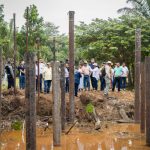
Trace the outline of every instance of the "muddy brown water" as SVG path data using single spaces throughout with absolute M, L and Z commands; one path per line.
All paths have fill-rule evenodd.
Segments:
M 49 129 L 45 132 L 43 132 L 43 129 L 37 129 L 37 150 L 150 150 L 150 147 L 145 146 L 145 139 L 144 135 L 140 134 L 140 129 L 139 125 L 131 124 L 125 124 L 115 125 L 115 124 L 100 132 L 95 132 L 85 131 L 78 129 L 73 129 L 73 131 L 68 135 L 62 134 L 61 141 L 61 147 L 53 147 L 52 137 L 53 139 L 52 131 L 53 130 Z M 25 150 L 25 138 L 22 133 L 22 131 L 14 131 L 8 132 L 6 131 L 1 134 L 0 139 L 0 150 Z

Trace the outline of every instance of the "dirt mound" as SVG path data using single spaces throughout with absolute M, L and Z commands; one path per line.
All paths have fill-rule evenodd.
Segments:
M 109 120 L 114 121 L 121 119 L 123 119 L 122 115 L 119 110 L 124 110 L 126 114 L 129 118 L 133 119 L 134 103 L 134 93 L 126 91 L 124 93 L 124 91 L 119 93 L 113 92 L 115 93 L 110 93 L 111 97 L 105 98 L 107 97 L 104 97 L 102 92 L 99 92 L 91 91 L 89 92 L 85 92 L 79 93 L 80 97 L 76 98 L 75 99 L 75 117 L 81 121 L 88 121 L 87 116 L 86 108 L 87 104 L 92 103 L 100 119 L 100 120 L 109 121 Z M 16 119 L 24 119 L 25 117 L 25 102 L 24 91 L 21 91 L 17 90 L 17 93 L 15 97 L 12 90 L 8 90 L 3 92 L 2 107 L 2 112 L 3 118 L 4 120 L 9 119 L 13 120 Z M 37 111 L 37 115 L 41 118 L 47 116 L 52 117 L 52 108 L 53 104 L 52 95 L 51 93 L 49 94 L 40 94 L 40 97 L 39 102 L 36 94 Z M 66 117 L 68 121 L 69 115 L 69 96 L 70 95 L 66 94 Z
M 85 121 L 87 117 L 85 110 L 86 110 L 86 108 L 87 104 L 91 103 L 94 106 L 98 116 L 99 116 L 100 120 L 105 121 L 113 121 L 124 120 L 124 122 L 127 118 L 127 117 L 132 120 L 133 120 L 134 114 L 134 100 L 133 102 L 134 94 L 129 92 L 111 93 L 110 95 L 112 96 L 105 97 L 102 92 L 83 92 L 80 96 L 80 101 L 81 99 L 82 106 L 84 109 L 82 108 L 82 114 L 85 114 L 83 118 Z
M 7 89 L 9 90 L 5 90 L 2 92 L 3 96 L 9 96 L 14 95 L 14 90 L 12 89 Z M 18 95 L 23 96 L 24 95 L 24 91 L 18 90 L 16 90 L 16 95 L 17 95 L 20 96 Z

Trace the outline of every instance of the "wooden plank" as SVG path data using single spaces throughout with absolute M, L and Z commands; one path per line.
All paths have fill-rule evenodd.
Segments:
M 53 140 L 54 146 L 60 146 L 61 144 L 61 105 L 60 84 L 60 76 L 59 69 L 60 63 L 56 61 L 54 63 L 53 61 L 52 72 L 52 91 L 53 95 L 52 93 L 53 99 Z
M 26 150 L 36 150 L 36 103 L 35 92 L 36 94 L 35 85 L 35 54 L 31 52 L 26 52 L 25 58 L 26 66 L 26 88 L 25 92 L 26 110 Z

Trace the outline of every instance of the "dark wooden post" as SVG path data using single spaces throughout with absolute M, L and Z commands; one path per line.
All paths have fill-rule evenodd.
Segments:
M 14 93 L 16 96 L 16 15 L 14 12 L 13 16 L 14 26 Z
M 61 116 L 62 130 L 65 130 L 66 116 L 66 109 L 65 94 L 65 72 L 64 63 L 61 63 L 61 68 L 60 66 L 61 70 L 61 76 L 60 74 L 61 78 L 60 77 L 61 81 L 60 84 L 61 88 Z
M 140 129 L 141 127 L 141 133 L 145 133 L 145 67 L 144 63 L 141 63 L 141 124 Z
M 1 124 L 2 116 L 2 47 L 0 45 L 0 122 Z
M 36 107 L 35 92 L 36 94 L 35 87 L 35 57 L 34 53 L 28 52 L 27 51 L 25 56 L 26 68 L 26 89 L 25 93 L 26 107 L 26 150 L 36 150 Z
M 52 85 L 53 101 L 53 140 L 54 146 L 60 146 L 61 144 L 61 105 L 60 84 L 60 73 L 59 69 L 60 63 L 58 62 L 53 62 L 52 73 Z
M 29 27 L 28 20 L 28 15 L 29 7 L 27 7 L 26 22 L 26 53 L 28 50 L 28 25 Z
M 146 102 L 146 143 L 149 147 L 150 145 L 150 90 L 149 92 L 150 88 L 150 57 L 146 57 L 145 60 L 145 86 L 146 84 L 145 88 L 145 92 L 146 96 L 145 94 Z
M 75 12 L 73 11 L 69 11 L 69 97 L 70 113 L 69 111 L 70 122 L 74 122 L 74 117 L 75 115 L 74 112 L 75 114 L 74 110 L 75 112 L 74 99 L 74 16 Z
M 53 61 L 56 61 L 56 45 L 55 47 L 56 42 L 56 38 L 54 36 L 53 39 L 53 51 L 52 49 L 53 53 Z
M 135 121 L 136 123 L 140 123 L 140 104 L 141 94 L 140 89 L 141 91 L 140 80 L 140 72 L 141 74 L 140 70 L 141 56 L 141 29 L 136 29 L 135 36 L 136 39 L 135 44 Z

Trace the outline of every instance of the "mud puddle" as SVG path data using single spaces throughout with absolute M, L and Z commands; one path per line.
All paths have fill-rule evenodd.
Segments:
M 78 129 L 74 129 L 69 135 L 62 134 L 61 143 L 62 143 L 61 147 L 53 147 L 53 146 L 52 137 L 53 139 L 52 131 L 53 130 L 49 129 L 45 132 L 42 131 L 44 130 L 38 129 L 37 132 L 37 150 L 150 150 L 150 147 L 146 147 L 145 144 L 145 137 L 141 134 L 140 133 L 139 125 L 131 124 L 124 124 L 116 125 L 116 124 L 108 128 L 103 131 L 99 132 L 98 131 L 93 133 L 93 132 L 82 131 Z M 6 132 L 6 131 L 1 134 L 0 139 L 0 150 L 25 150 L 25 136 L 23 136 L 22 131 L 18 131 Z

